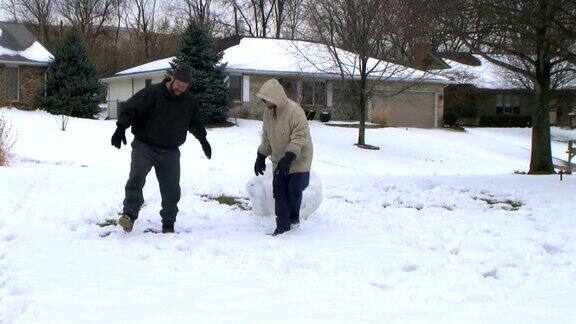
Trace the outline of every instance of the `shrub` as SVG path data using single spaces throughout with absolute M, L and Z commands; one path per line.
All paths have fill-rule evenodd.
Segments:
M 532 127 L 532 117 L 528 115 L 498 115 L 496 116 L 482 116 L 479 122 L 479 126 L 484 127 Z
M 0 117 L 0 166 L 7 166 L 11 157 L 11 150 L 15 142 L 15 140 L 11 134 L 10 128 L 1 115 Z
M 317 111 L 311 110 L 305 110 L 305 115 L 306 113 L 307 120 L 314 120 L 314 119 L 316 112 Z
M 320 121 L 323 122 L 329 122 L 331 118 L 331 116 L 330 112 L 321 112 L 320 117 Z
M 54 53 L 54 59 L 50 64 L 47 71 L 46 90 L 46 96 L 42 100 L 42 106 L 51 114 L 64 116 L 62 124 L 62 130 L 66 130 L 67 116 L 86 118 L 93 119 L 95 115 L 99 113 L 98 102 L 98 93 L 100 86 L 95 65 L 90 61 L 88 52 L 81 37 L 74 33 L 69 33 L 58 43 Z
M 449 126 L 450 127 L 455 127 L 456 123 L 458 119 L 458 114 L 452 111 L 446 111 L 444 115 L 444 119 L 445 125 Z
M 216 48 L 216 40 L 209 29 L 204 25 L 193 19 L 189 24 L 182 38 L 179 50 L 174 59 L 170 64 L 173 69 L 179 66 L 187 66 L 191 67 L 193 71 L 191 80 L 189 86 L 189 91 L 202 109 L 200 111 L 202 119 L 205 123 L 223 123 L 227 120 L 228 112 L 232 105 L 230 98 L 229 91 L 225 81 L 226 76 L 224 72 L 226 64 L 222 64 L 223 52 Z

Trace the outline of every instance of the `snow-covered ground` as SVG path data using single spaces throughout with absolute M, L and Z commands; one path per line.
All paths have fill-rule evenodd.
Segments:
M 44 113 L 0 109 L 16 134 L 15 159 L 10 167 L 0 167 L 0 323 L 404 323 L 572 323 L 576 322 L 576 177 L 514 175 L 529 168 L 529 129 L 469 129 L 466 133 L 437 129 L 388 128 L 367 130 L 367 143 L 381 147 L 379 151 L 362 150 L 354 146 L 358 130 L 311 123 L 315 151 L 313 168 L 322 180 L 324 198 L 321 207 L 297 230 L 277 238 L 264 235 L 275 227 L 272 219 L 252 215 L 246 207 L 246 183 L 250 180 L 259 137 L 260 122 L 240 120 L 238 127 L 209 130 L 208 138 L 213 148 L 213 160 L 207 160 L 192 135 L 182 149 L 182 199 L 175 234 L 142 233 L 147 228 L 160 228 L 160 195 L 153 171 L 145 188 L 146 203 L 132 233 L 126 235 L 113 226 L 97 226 L 119 212 L 129 168 L 130 147 L 117 150 L 109 145 L 115 122 L 72 119 L 66 132 L 59 131 L 56 119 Z M 576 138 L 576 131 L 552 130 L 556 139 Z M 565 159 L 565 143 L 553 142 L 554 156 Z M 241 203 L 231 206 L 213 199 L 221 196 L 236 197 Z

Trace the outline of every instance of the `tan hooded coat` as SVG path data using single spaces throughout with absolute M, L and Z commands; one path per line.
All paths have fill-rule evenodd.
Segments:
M 281 84 L 276 79 L 271 79 L 264 83 L 258 92 L 257 97 L 266 100 L 275 104 L 277 108 L 273 109 L 266 108 L 263 117 L 262 141 L 257 151 L 266 156 L 270 156 L 275 168 L 278 161 L 284 156 L 286 152 L 293 152 L 296 156 L 296 160 L 291 164 L 290 173 L 310 172 L 313 154 L 313 149 L 308 122 L 304 111 L 298 104 L 287 97 Z

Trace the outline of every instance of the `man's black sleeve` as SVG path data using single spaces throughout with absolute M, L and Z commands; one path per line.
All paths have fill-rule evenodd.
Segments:
M 150 99 L 150 86 L 141 90 L 134 95 L 130 98 L 124 103 L 122 105 L 119 117 L 118 116 L 117 127 L 121 128 L 126 129 L 132 125 L 134 121 L 140 119 L 148 110 L 149 105 L 151 104 Z
M 206 138 L 207 133 L 202 121 L 201 115 L 200 114 L 198 104 L 194 103 L 192 116 L 191 121 L 189 127 L 189 131 L 193 134 L 196 139 L 200 141 Z

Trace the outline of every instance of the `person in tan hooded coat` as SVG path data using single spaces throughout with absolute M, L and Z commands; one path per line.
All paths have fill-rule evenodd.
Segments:
M 256 175 L 262 175 L 265 170 L 265 160 L 269 155 L 274 167 L 273 184 L 273 194 L 275 201 L 276 228 L 272 235 L 278 235 L 290 230 L 292 226 L 299 224 L 299 215 L 302 198 L 302 193 L 309 183 L 311 165 L 313 156 L 313 149 L 308 122 L 303 109 L 295 102 L 288 98 L 281 84 L 275 78 L 264 83 L 257 94 L 267 108 L 263 114 L 263 123 L 261 143 L 258 149 L 254 170 Z

